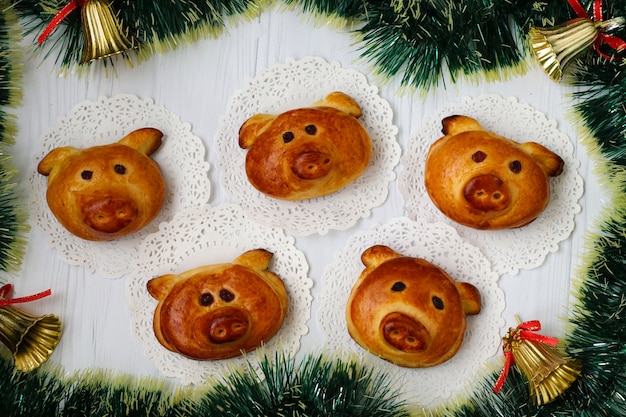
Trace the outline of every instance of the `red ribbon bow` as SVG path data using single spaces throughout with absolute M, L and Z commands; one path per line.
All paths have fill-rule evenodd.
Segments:
M 37 40 L 40 46 L 46 39 L 67 16 L 73 11 L 77 8 L 85 4 L 89 0 L 70 0 L 70 2 L 63 7 L 54 17 L 49 23 L 44 30 L 40 35 Z
M 609 55 L 601 51 L 600 47 L 604 44 L 617 51 L 620 52 L 626 48 L 626 42 L 620 38 L 600 31 L 594 46 L 597 53 L 607 60 L 616 60 L 615 57 Z M 586 18 L 600 23 L 603 19 L 602 0 L 595 0 L 593 3 L 593 20 L 589 15 L 578 0 L 568 0 L 568 2 L 577 15 L 579 17 Z
M 9 299 L 10 298 L 6 298 L 12 290 L 12 284 L 4 284 L 0 289 L 0 308 L 8 305 L 33 301 L 47 296 L 51 294 L 51 289 L 29 296 Z
M 513 339 L 519 340 L 534 341 L 546 344 L 553 347 L 557 345 L 559 339 L 547 336 L 539 335 L 533 332 L 541 330 L 541 323 L 537 320 L 520 323 L 514 330 L 513 328 L 509 329 L 508 335 Z M 515 359 L 512 350 L 511 342 L 505 342 L 503 348 L 505 359 L 505 364 L 494 386 L 493 390 L 495 393 L 499 393 L 503 386 L 508 375 L 509 369 L 514 363 Z

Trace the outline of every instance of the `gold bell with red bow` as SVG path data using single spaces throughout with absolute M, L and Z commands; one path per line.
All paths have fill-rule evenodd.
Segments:
M 131 50 L 135 47 L 134 41 L 128 38 L 128 31 L 124 31 L 120 22 L 112 9 L 108 0 L 87 0 L 81 8 L 81 15 L 82 29 L 84 37 L 84 44 L 83 57 L 81 63 L 85 63 L 100 59 Z
M 135 40 L 128 37 L 128 30 L 123 28 L 122 24 L 108 0 L 70 0 L 54 17 L 40 35 L 37 40 L 40 46 L 60 23 L 73 11 L 80 8 L 83 39 L 84 47 L 81 62 L 83 64 L 129 51 L 137 47 Z
M 50 294 L 49 290 L 41 293 L 26 297 L 10 299 L 6 298 L 12 287 L 9 283 L 0 288 L 0 341 L 9 349 L 13 356 L 15 368 L 20 371 L 27 372 L 34 370 L 44 363 L 54 351 L 60 339 L 62 324 L 59 318 L 55 315 L 50 314 L 39 316 L 32 315 L 12 305 L 17 303 L 21 303 L 41 298 Z
M 558 339 L 533 333 L 541 328 L 539 321 L 529 321 L 520 324 L 515 328 L 511 328 L 503 338 L 503 349 L 505 357 L 505 365 L 494 387 L 494 392 L 498 393 L 502 389 L 511 365 L 515 364 L 528 381 L 529 389 L 529 402 L 533 405 L 542 405 L 553 401 L 573 384 L 581 372 L 582 364 L 580 360 L 566 357 L 556 347 Z
M 556 82 L 561 82 L 566 67 L 579 55 L 589 47 L 594 44 L 598 36 L 598 31 L 595 24 L 591 20 L 584 18 L 576 18 L 556 27 L 550 28 L 543 28 L 531 27 L 529 31 L 530 41 L 532 50 L 541 66 L 548 76 Z
M 592 16 L 590 16 L 578 0 L 567 0 L 577 17 L 554 27 L 539 28 L 532 25 L 529 30 L 530 47 L 542 68 L 551 79 L 557 82 L 561 81 L 568 66 L 577 57 L 588 51 L 590 46 L 594 45 L 595 52 L 603 58 L 611 61 L 615 60 L 615 54 L 626 50 L 626 41 L 609 33 L 612 31 L 626 25 L 626 19 L 622 17 L 616 17 L 606 20 L 602 19 L 604 14 L 602 0 L 593 0 L 592 5 Z M 611 51 L 609 54 L 605 50 Z

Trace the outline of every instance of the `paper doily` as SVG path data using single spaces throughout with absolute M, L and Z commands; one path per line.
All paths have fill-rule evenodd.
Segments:
M 399 163 L 401 149 L 396 139 L 398 129 L 392 122 L 392 111 L 390 105 L 378 95 L 377 87 L 369 85 L 364 75 L 354 70 L 342 68 L 338 63 L 329 63 L 318 57 L 308 57 L 299 61 L 291 59 L 270 68 L 248 81 L 246 86 L 237 92 L 231 100 L 226 115 L 221 118 L 216 140 L 221 181 L 224 188 L 256 221 L 269 226 L 279 226 L 296 235 L 325 234 L 330 230 L 344 230 L 352 226 L 361 218 L 369 217 L 371 209 L 383 203 L 387 199 L 389 182 L 395 179 L 394 167 Z M 370 165 L 359 179 L 331 195 L 319 198 L 293 202 L 274 199 L 259 192 L 249 183 L 245 171 L 246 151 L 238 146 L 238 131 L 245 120 L 257 113 L 269 113 L 276 114 L 296 108 L 309 106 L 333 91 L 341 91 L 353 97 L 361 106 L 363 114 L 359 119 L 370 134 L 373 144 L 373 155 Z
M 252 354 L 226 360 L 208 361 L 193 360 L 165 349 L 157 340 L 153 331 L 153 317 L 157 302 L 147 291 L 146 284 L 150 279 L 168 273 L 180 273 L 199 266 L 218 263 L 229 263 L 247 250 L 262 248 L 274 253 L 269 269 L 281 277 L 287 289 L 289 308 L 283 325 L 277 334 L 263 347 L 268 353 L 278 349 L 292 355 L 299 350 L 301 337 L 308 332 L 307 322 L 310 314 L 312 280 L 307 276 L 309 268 L 303 253 L 295 248 L 295 238 L 286 236 L 282 229 L 264 227 L 251 221 L 238 205 L 225 204 L 214 208 L 208 206 L 184 210 L 178 213 L 171 222 L 161 224 L 159 231 L 149 236 L 142 242 L 137 266 L 127 278 L 126 291 L 130 301 L 129 312 L 132 319 L 132 331 L 143 346 L 147 357 L 153 358 L 158 369 L 165 376 L 179 378 L 183 384 L 202 384 L 209 378 L 214 378 L 225 374 L 234 366 L 243 366 L 254 359 Z
M 111 242 L 91 242 L 72 235 L 58 222 L 48 207 L 46 200 L 47 177 L 34 172 L 30 178 L 31 194 L 30 205 L 33 221 L 47 237 L 48 244 L 57 249 L 62 260 L 73 265 L 82 265 L 91 272 L 97 272 L 106 278 L 118 278 L 129 272 L 137 256 L 139 243 L 143 237 L 156 231 L 160 222 L 169 220 L 175 212 L 183 208 L 204 205 L 210 198 L 209 164 L 206 160 L 206 150 L 201 140 L 192 134 L 190 124 L 182 122 L 179 117 L 148 99 L 142 100 L 133 95 L 121 94 L 109 98 L 101 97 L 96 101 L 86 101 L 76 106 L 69 115 L 61 120 L 57 126 L 43 136 L 41 149 L 36 159 L 37 164 L 52 149 L 64 146 L 83 148 L 116 142 L 129 133 L 142 127 L 155 127 L 164 133 L 162 146 L 151 156 L 159 165 L 166 183 L 166 197 L 161 212 L 148 226 L 134 234 Z
M 387 223 L 359 233 L 351 238 L 344 249 L 336 254 L 333 262 L 323 272 L 323 292 L 320 298 L 321 304 L 317 319 L 325 337 L 325 346 L 331 351 L 354 353 L 374 362 L 377 369 L 401 378 L 402 396 L 421 405 L 432 405 L 460 393 L 468 387 L 470 382 L 484 371 L 485 362 L 498 353 L 501 340 L 500 330 L 505 324 L 502 314 L 505 306 L 504 294 L 497 284 L 499 277 L 492 269 L 489 262 L 479 249 L 461 239 L 454 229 L 442 223 L 426 223 L 403 217 L 392 219 Z M 431 368 L 413 369 L 397 366 L 368 353 L 351 338 L 348 332 L 345 317 L 345 309 L 350 292 L 364 268 L 360 258 L 364 250 L 376 244 L 385 245 L 404 255 L 423 258 L 439 266 L 458 281 L 471 283 L 480 290 L 482 309 L 478 315 L 467 316 L 467 327 L 463 343 L 455 356 L 442 364 Z
M 517 274 L 520 269 L 532 269 L 542 264 L 548 254 L 558 250 L 559 243 L 568 238 L 573 230 L 575 214 L 580 212 L 581 208 L 578 202 L 583 193 L 583 179 L 578 173 L 580 162 L 574 158 L 574 146 L 568 136 L 558 130 L 556 121 L 547 119 L 544 114 L 512 97 L 506 98 L 496 95 L 482 95 L 476 98 L 465 98 L 459 103 L 451 103 L 442 108 L 431 118 L 426 119 L 421 129 L 408 141 L 406 154 L 401 159 L 402 168 L 398 177 L 399 189 L 404 198 L 407 215 L 412 218 L 419 217 L 432 222 L 443 222 L 455 228 L 461 236 L 482 250 L 498 273 Z M 426 156 L 432 143 L 441 137 L 441 119 L 456 114 L 469 116 L 475 119 L 487 130 L 492 131 L 521 143 L 531 141 L 538 142 L 559 155 L 564 161 L 564 172 L 560 175 L 549 179 L 551 187 L 551 199 L 547 208 L 535 221 L 521 228 L 495 231 L 483 231 L 460 225 L 443 215 L 431 201 L 424 187 L 424 169 Z

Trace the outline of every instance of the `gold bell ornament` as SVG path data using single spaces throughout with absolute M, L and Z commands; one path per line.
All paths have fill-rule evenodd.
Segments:
M 54 17 L 38 38 L 38 43 L 41 45 L 54 29 L 73 11 L 80 7 L 82 31 L 84 40 L 84 48 L 81 63 L 86 63 L 128 51 L 136 47 L 135 40 L 128 38 L 128 30 L 124 30 L 121 23 L 112 8 L 109 0 L 71 0 Z
M 562 80 L 566 67 L 578 56 L 593 44 L 597 53 L 608 60 L 615 60 L 615 56 L 604 53 L 602 48 L 609 48 L 619 52 L 626 50 L 626 42 L 619 38 L 607 33 L 626 24 L 626 18 L 618 17 L 603 21 L 602 0 L 595 0 L 593 4 L 593 20 L 577 0 L 568 0 L 578 17 L 551 28 L 539 28 L 532 25 L 529 30 L 530 46 L 536 58 L 547 75 L 553 80 L 558 82 Z
M 54 315 L 33 316 L 13 306 L 12 304 L 27 302 L 41 298 L 51 294 L 49 290 L 30 296 L 11 299 L 7 297 L 12 288 L 11 283 L 0 287 L 0 342 L 7 346 L 13 355 L 15 368 L 23 372 L 28 372 L 34 370 L 46 361 L 54 351 L 60 339 L 62 325 L 60 319 Z
M 511 366 L 515 364 L 528 381 L 530 396 L 530 404 L 535 405 L 542 405 L 551 402 L 571 386 L 581 372 L 582 362 L 576 359 L 563 357 L 560 351 L 555 348 L 559 341 L 555 338 L 534 333 L 541 328 L 540 322 L 535 320 L 521 323 L 515 328 L 511 328 L 503 338 L 503 348 L 505 359 L 504 367 L 497 380 L 493 389 L 495 393 L 499 393 L 503 386 Z

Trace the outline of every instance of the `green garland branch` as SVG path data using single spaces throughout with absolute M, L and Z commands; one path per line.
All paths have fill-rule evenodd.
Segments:
M 626 108 L 623 103 L 626 96 L 626 63 L 618 64 L 609 64 L 598 58 L 588 63 L 579 63 L 575 85 L 582 88 L 576 95 L 577 102 L 574 107 L 582 120 L 583 125 L 589 130 L 588 134 L 597 139 L 597 145 L 606 158 L 619 166 L 626 166 Z
M 31 373 L 13 372 L 10 358 L 0 356 L 0 407 L 3 417 L 75 417 L 83 416 L 208 417 L 306 416 L 311 417 L 346 416 L 381 417 L 409 417 L 410 413 L 404 403 L 398 399 L 398 391 L 392 391 L 394 384 L 388 376 L 351 359 L 330 359 L 321 354 L 310 354 L 300 362 L 277 353 L 274 357 L 262 355 L 258 356 L 258 366 L 251 361 L 249 367 L 236 370 L 204 389 L 166 389 L 162 380 L 130 376 L 116 376 L 109 372 L 88 370 L 67 378 L 62 377 L 62 369 L 46 367 Z
M 549 26 L 577 17 L 566 1 L 533 2 L 526 0 L 466 0 L 453 2 L 444 0 L 341 0 L 337 1 L 321 0 L 191 0 L 183 2 L 132 0 L 110 0 L 129 36 L 138 42 L 137 61 L 146 60 L 156 53 L 163 53 L 204 38 L 216 38 L 227 29 L 228 23 L 254 18 L 266 8 L 279 3 L 317 17 L 320 22 L 339 22 L 354 29 L 354 35 L 363 60 L 371 63 L 374 72 L 384 80 L 400 77 L 402 87 L 426 91 L 447 80 L 452 83 L 460 79 L 483 80 L 504 80 L 527 71 L 530 54 L 525 41 L 530 25 Z M 77 74 L 90 67 L 92 63 L 81 64 L 83 41 L 80 13 L 74 12 L 68 15 L 40 47 L 46 59 L 56 54 L 55 60 L 62 73 L 78 69 Z M 39 35 L 59 11 L 72 0 L 12 0 L 17 11 L 24 20 L 24 33 Z M 625 7 L 619 0 L 604 4 L 609 15 L 620 15 Z M 588 11 L 591 7 L 592 1 L 581 0 L 581 5 Z M 114 65 L 114 57 L 103 59 L 105 66 Z M 130 59 L 132 55 L 128 52 L 123 55 Z
M 129 31 L 128 36 L 138 41 L 137 60 L 144 60 L 156 53 L 161 53 L 201 39 L 218 37 L 227 27 L 227 23 L 256 17 L 267 7 L 280 3 L 318 17 L 318 21 L 338 21 L 351 27 L 355 26 L 354 35 L 363 59 L 371 63 L 374 71 L 384 79 L 400 78 L 402 87 L 427 90 L 446 80 L 453 83 L 462 78 L 487 81 L 507 79 L 527 71 L 529 51 L 524 42 L 531 24 L 542 26 L 555 24 L 576 17 L 566 1 L 532 2 L 525 0 L 468 0 L 451 2 L 443 0 L 379 0 L 375 1 L 353 0 L 285 0 L 281 2 L 274 0 L 192 0 L 181 2 L 134 0 L 111 0 L 112 9 L 119 12 L 119 19 Z M 56 52 L 55 60 L 63 74 L 69 70 L 88 68 L 92 63 L 81 64 L 83 42 L 80 12 L 69 14 L 53 32 L 41 48 L 46 59 Z M 12 0 L 18 13 L 24 19 L 25 34 L 40 34 L 62 8 L 72 0 Z M 607 4 L 605 8 L 611 13 L 623 13 L 623 5 L 616 1 Z M 584 1 L 580 3 L 588 10 L 592 1 Z M 113 58 L 105 58 L 105 65 L 113 65 Z
M 539 408 L 528 404 L 528 381 L 513 367 L 501 393 L 491 391 L 498 373 L 488 373 L 472 393 L 432 410 L 401 402 L 391 376 L 380 374 L 364 364 L 343 358 L 309 355 L 299 362 L 282 356 L 261 357 L 258 368 L 237 370 L 199 390 L 166 390 L 160 380 L 87 371 L 65 378 L 60 370 L 48 366 L 28 374 L 13 372 L 10 358 L 0 358 L 0 395 L 0 410 L 10 416 L 206 416 L 221 415 L 244 416 L 276 415 L 276 409 L 284 416 L 510 416 L 588 416 L 626 416 L 626 124 L 624 63 L 599 59 L 593 52 L 581 58 L 569 80 L 579 87 L 572 109 L 593 160 L 603 167 L 601 180 L 612 195 L 610 207 L 599 220 L 598 232 L 587 235 L 589 253 L 584 268 L 577 273 L 576 306 L 567 324 L 571 329 L 564 339 L 568 354 L 583 361 L 583 372 L 574 385 L 553 402 Z M 567 1 L 477 0 L 450 1 L 438 0 L 339 1 L 318 0 L 283 0 L 290 7 L 299 7 L 307 13 L 361 23 L 354 33 L 359 40 L 361 56 L 373 64 L 374 72 L 390 79 L 398 77 L 405 88 L 427 90 L 446 80 L 453 83 L 462 77 L 488 80 L 509 77 L 525 70 L 530 53 L 525 38 L 530 25 L 551 26 L 575 17 Z M 217 36 L 231 18 L 256 16 L 268 2 L 192 0 L 186 2 L 111 0 L 123 21 L 130 23 L 141 44 L 139 55 L 145 57 L 207 35 Z M 68 68 L 77 64 L 81 47 L 79 18 L 69 16 L 47 42 L 48 54 L 57 51 L 61 67 Z M 66 1 L 62 0 L 12 0 L 15 8 L 23 18 L 27 32 L 39 33 Z M 625 0 L 602 2 L 607 16 L 625 16 Z M 4 93 L 16 82 L 11 71 L 2 74 L 9 83 L 0 86 Z M 585 10 L 591 9 L 592 1 L 580 1 Z M 8 48 L 8 40 L 0 32 L 0 42 Z M 0 179 L 0 185 L 12 183 L 9 177 Z M 11 27 L 12 23 L 4 20 L 0 26 Z M 624 28 L 615 33 L 624 39 Z
M 360 20 L 365 14 L 365 9 L 367 2 L 360 0 L 283 0 L 285 5 L 290 9 L 296 9 L 302 12 L 303 16 L 311 16 L 315 17 L 317 22 L 327 25 L 331 24 L 335 24 L 340 27 L 351 26 L 361 24 Z
M 580 280 L 580 287 L 575 295 L 578 302 L 569 321 L 572 329 L 568 337 L 570 353 L 584 361 L 585 369 L 581 381 L 569 395 L 573 401 L 578 399 L 581 408 L 585 405 L 594 411 L 584 415 L 592 416 L 601 414 L 620 416 L 626 415 L 626 229 L 626 169 L 622 166 L 615 166 L 611 182 L 618 187 L 618 192 L 613 195 L 599 232 L 591 235 L 589 252 L 595 254 L 588 265 L 584 279 Z M 582 399 L 595 398 L 591 405 L 584 404 Z
M 463 1 L 465 2 L 424 1 L 367 2 L 365 14 L 368 20 L 359 31 L 362 58 L 374 63 L 375 70 L 386 79 L 399 77 L 403 86 L 428 90 L 435 87 L 447 76 L 453 84 L 459 78 L 470 78 L 478 74 L 485 74 L 489 80 L 506 78 L 525 71 L 525 52 L 518 47 L 516 31 L 509 19 L 514 7 L 521 6 L 516 13 L 522 14 L 521 10 L 528 10 L 530 2 L 518 2 L 514 5 L 506 2 L 494 2 L 485 9 L 483 1 Z
M 177 1 L 111 0 L 112 10 L 117 11 L 129 38 L 134 38 L 138 45 L 136 56 L 138 61 L 145 60 L 157 53 L 162 53 L 205 38 L 216 38 L 225 31 L 227 22 L 241 18 L 250 19 L 258 15 L 263 9 L 264 0 L 225 0 L 221 1 L 203 0 Z M 90 63 L 80 65 L 84 45 L 80 15 L 78 11 L 68 15 L 53 31 L 39 48 L 46 60 L 56 54 L 54 61 L 59 67 L 62 74 L 78 69 L 78 73 L 89 68 Z M 39 36 L 61 9 L 72 0 L 12 0 L 15 9 L 23 21 L 25 35 Z M 101 61 L 106 65 L 112 65 L 114 58 L 108 58 Z M 124 57 L 131 58 L 127 52 Z
M 0 271 L 14 274 L 20 269 L 26 245 L 26 234 L 29 229 L 27 218 L 27 211 L 24 196 L 17 190 L 18 174 L 13 162 L 10 152 L 17 130 L 15 116 L 8 112 L 21 104 L 22 64 L 21 51 L 15 46 L 19 44 L 20 32 L 16 15 L 10 6 L 10 1 L 2 0 L 0 4 L 4 12 L 0 14 L 0 233 Z M 0 276 L 0 282 L 6 282 L 4 278 Z

